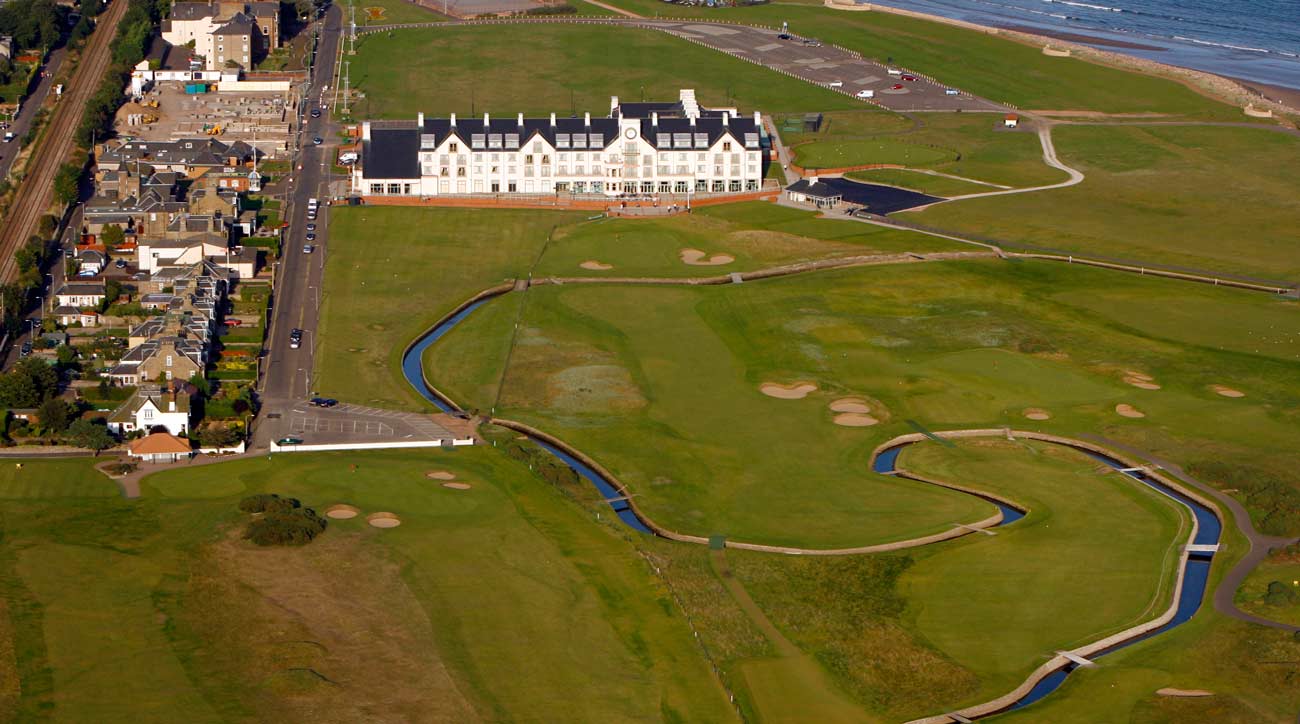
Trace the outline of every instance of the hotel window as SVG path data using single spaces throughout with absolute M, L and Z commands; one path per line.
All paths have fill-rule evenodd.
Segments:
M 388 193 L 392 195 L 399 195 L 401 192 L 401 188 L 400 184 L 396 183 L 388 183 Z
M 727 152 L 731 151 L 731 145 L 733 145 L 729 142 L 724 142 L 723 145 L 723 152 Z
M 754 180 L 750 180 L 746 182 L 746 190 L 751 191 L 755 191 L 759 189 L 758 181 Z
M 671 188 L 671 183 L 666 181 L 660 181 L 658 187 L 659 193 L 669 193 Z
M 533 145 L 533 153 L 541 153 L 543 150 L 542 143 L 539 141 L 535 141 Z
M 525 156 L 524 164 L 534 164 L 534 157 L 531 153 Z
M 594 193 L 602 193 L 604 190 L 604 181 L 592 181 L 591 184 L 591 191 Z
M 712 183 L 712 192 L 723 192 L 725 189 L 725 182 L 721 180 L 714 180 Z
M 733 192 L 737 192 L 741 191 L 742 182 L 739 180 L 731 180 L 729 183 L 729 191 Z
M 582 165 L 578 165 L 574 167 L 574 175 L 585 175 L 585 167 Z
M 449 149 L 450 153 L 458 153 L 458 144 L 454 142 L 449 144 Z
M 373 195 L 379 195 L 383 193 L 383 188 L 382 184 L 376 183 L 372 183 L 370 186 L 370 193 Z
M 675 193 L 686 193 L 688 190 L 688 183 L 684 181 L 676 181 L 674 188 Z
M 573 191 L 576 193 L 586 193 L 586 182 L 579 181 L 573 183 Z
M 640 189 L 642 194 L 649 194 L 653 193 L 655 187 L 654 182 L 641 182 Z
M 153 409 L 147 406 L 143 411 L 142 417 L 147 421 L 153 419 Z
M 441 154 L 439 158 L 440 164 L 444 166 L 448 165 L 450 161 L 449 160 L 449 154 Z
M 517 192 L 517 182 L 508 182 L 507 191 L 511 193 Z
M 462 166 L 456 168 L 456 172 L 457 171 L 456 175 L 459 177 L 466 177 L 466 168 Z
M 542 155 L 541 160 L 541 164 L 551 164 L 551 159 L 548 153 L 547 155 Z
M 497 153 L 493 153 L 491 154 L 490 155 L 490 160 L 494 162 L 496 162 L 500 160 L 500 155 L 502 154 Z
M 403 193 L 406 195 L 410 195 L 412 191 L 412 184 L 408 183 L 404 183 L 404 189 Z

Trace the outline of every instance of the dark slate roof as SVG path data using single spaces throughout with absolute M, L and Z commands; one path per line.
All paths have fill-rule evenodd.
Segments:
M 247 6 L 249 13 L 256 17 L 261 17 L 278 16 L 280 12 L 280 2 L 250 2 Z
M 178 20 L 195 20 L 215 15 L 217 9 L 214 4 L 203 2 L 179 2 L 172 4 L 171 9 L 170 18 Z
M 818 181 L 814 183 L 810 183 L 807 179 L 801 179 L 786 188 L 788 192 L 802 193 L 808 196 L 827 199 L 838 198 L 842 197 L 841 193 L 825 183 Z
M 421 176 L 418 153 L 421 141 L 419 129 L 413 127 L 395 129 L 375 128 L 371 129 L 371 140 L 363 142 L 363 155 L 366 160 L 366 177 L 378 179 L 417 179 Z
M 238 13 L 231 18 L 224 24 L 213 31 L 213 35 L 236 36 L 251 35 L 255 24 L 252 18 L 242 13 Z

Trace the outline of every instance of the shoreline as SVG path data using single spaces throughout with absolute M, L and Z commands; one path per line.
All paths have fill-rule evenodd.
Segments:
M 1071 51 L 1072 56 L 1101 64 L 1162 77 L 1179 82 L 1208 97 L 1243 108 L 1249 105 L 1288 115 L 1300 115 L 1300 90 L 1198 70 L 1095 47 L 1077 41 L 1055 37 L 1051 30 L 1023 26 L 1007 27 L 980 24 L 933 14 L 873 3 L 856 4 L 849 0 L 822 0 L 827 8 L 853 11 L 876 11 L 950 25 L 988 34 L 999 35 L 1030 45 L 1052 46 Z M 1079 34 L 1090 42 L 1118 47 L 1116 41 Z M 1055 35 L 1072 35 L 1065 31 Z
M 1169 48 L 1133 42 L 1092 36 L 1087 34 L 1067 31 L 1059 31 L 1025 25 L 1011 24 L 1000 24 L 992 27 L 1002 30 L 1031 35 L 1040 35 L 1048 38 L 1075 43 L 1125 49 L 1155 51 L 1165 51 Z

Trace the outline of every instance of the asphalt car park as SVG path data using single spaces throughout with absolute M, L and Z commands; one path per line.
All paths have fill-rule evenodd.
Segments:
M 301 439 L 307 444 L 335 444 L 357 442 L 373 442 L 447 440 L 466 436 L 464 431 L 452 430 L 437 421 L 430 415 L 389 411 L 346 403 L 338 403 L 331 407 L 320 407 L 307 402 L 294 403 L 278 422 L 283 423 L 277 437 L 288 436 Z
M 932 196 L 896 187 L 877 184 L 862 183 L 839 177 L 823 177 L 818 180 L 841 194 L 844 202 L 860 206 L 872 214 L 882 215 L 944 201 L 942 197 Z
M 815 39 L 799 36 L 795 27 L 786 32 L 742 25 L 660 21 L 647 24 L 669 33 L 731 55 L 753 61 L 779 72 L 785 73 L 854 97 L 864 90 L 874 91 L 874 97 L 862 100 L 864 104 L 873 103 L 893 111 L 968 111 L 1005 112 L 1006 107 L 947 86 L 902 67 L 887 66 L 835 46 L 822 44 Z M 949 90 L 958 90 L 955 96 Z

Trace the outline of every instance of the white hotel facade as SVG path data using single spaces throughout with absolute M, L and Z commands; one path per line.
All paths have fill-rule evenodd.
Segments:
M 415 122 L 363 122 L 360 159 L 352 173 L 352 193 L 364 196 L 404 196 L 425 197 L 479 194 L 602 194 L 606 196 L 743 192 L 761 190 L 765 164 L 760 114 L 742 118 L 734 109 L 703 109 L 696 103 L 693 91 L 683 90 L 675 103 L 621 103 L 613 96 L 609 116 L 529 118 L 455 117 L 427 119 L 420 113 Z

